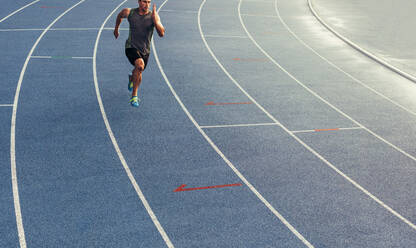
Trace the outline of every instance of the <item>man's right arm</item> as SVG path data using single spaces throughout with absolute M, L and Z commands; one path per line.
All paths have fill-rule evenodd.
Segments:
M 116 19 L 116 22 L 114 30 L 114 35 L 116 39 L 118 38 L 119 34 L 119 27 L 121 23 L 123 18 L 127 18 L 130 12 L 130 9 L 128 8 L 126 8 L 122 10 L 118 15 Z

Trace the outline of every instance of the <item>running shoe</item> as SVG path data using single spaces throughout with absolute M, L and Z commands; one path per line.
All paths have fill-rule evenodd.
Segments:
M 131 105 L 131 106 L 135 107 L 139 107 L 139 103 L 140 99 L 136 96 L 132 96 L 134 97 L 131 97 L 130 101 L 129 101 Z
M 128 90 L 131 92 L 133 88 L 132 75 L 129 75 L 129 76 Z

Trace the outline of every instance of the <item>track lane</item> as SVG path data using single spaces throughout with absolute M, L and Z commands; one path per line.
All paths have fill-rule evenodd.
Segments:
M 21 90 L 22 97 L 19 102 L 19 114 L 17 119 L 16 150 L 22 152 L 18 153 L 18 171 L 23 183 L 19 184 L 28 245 L 39 246 L 112 246 L 135 247 L 139 244 L 144 247 L 159 246 L 161 239 L 155 238 L 155 230 L 151 228 L 150 220 L 144 217 L 144 209 L 137 203 L 131 186 L 127 183 L 127 179 L 120 167 L 116 166 L 115 155 L 100 118 L 92 83 L 92 60 L 76 61 L 67 56 L 48 59 L 32 59 L 27 68 L 25 75 L 25 86 Z M 75 47 L 81 43 L 94 45 L 95 37 L 93 29 L 93 35 L 82 35 L 60 40 L 61 44 L 67 43 L 65 53 L 74 53 L 92 52 L 92 46 L 86 44 L 82 50 Z M 50 42 L 54 43 L 56 36 L 44 34 L 49 30 L 45 29 L 42 41 L 38 40 L 40 47 Z M 72 23 L 76 15 L 67 15 L 60 22 Z M 92 15 L 88 17 L 95 20 L 98 15 Z M 53 52 L 64 52 L 59 49 L 52 49 Z M 108 6 L 112 8 L 114 4 L 109 1 Z M 109 13 L 99 12 L 104 17 Z M 47 48 L 38 51 L 47 52 Z M 65 90 L 59 86 L 64 86 Z
M 26 59 L 19 77 L 19 79 L 14 99 L 12 116 L 11 123 L 10 148 L 11 171 L 11 175 L 13 187 L 13 194 L 14 202 L 16 217 L 16 221 L 19 237 L 20 248 L 26 248 L 26 241 L 22 218 L 17 178 L 16 161 L 16 117 L 21 87 L 24 75 L 31 56 L 37 45 L 40 41 L 49 28 L 56 22 L 64 15 L 75 7 L 79 4 L 85 0 L 82 0 L 68 9 L 59 16 L 46 28 L 35 42 Z

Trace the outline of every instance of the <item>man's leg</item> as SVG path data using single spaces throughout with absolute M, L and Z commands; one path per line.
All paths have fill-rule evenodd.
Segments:
M 142 77 L 142 73 L 144 69 L 144 60 L 141 58 L 135 60 L 135 68 L 133 69 L 132 76 L 133 86 L 132 97 L 138 95 L 138 90 L 140 83 L 141 85 Z

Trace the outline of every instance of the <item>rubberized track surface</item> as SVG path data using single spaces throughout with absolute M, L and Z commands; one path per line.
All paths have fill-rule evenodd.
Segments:
M 152 52 L 140 90 L 141 104 L 138 110 L 128 105 L 127 76 L 131 69 L 123 50 L 128 26 L 124 20 L 119 40 L 115 40 L 112 33 L 116 15 L 123 7 L 137 7 L 137 1 L 43 0 L 34 2 L 5 0 L 0 13 L 1 74 L 0 87 L 0 247 L 411 247 L 416 246 L 416 151 L 414 141 L 416 137 L 416 85 L 351 48 L 322 26 L 311 13 L 306 0 L 154 0 L 166 30 L 165 38 L 154 37 Z

